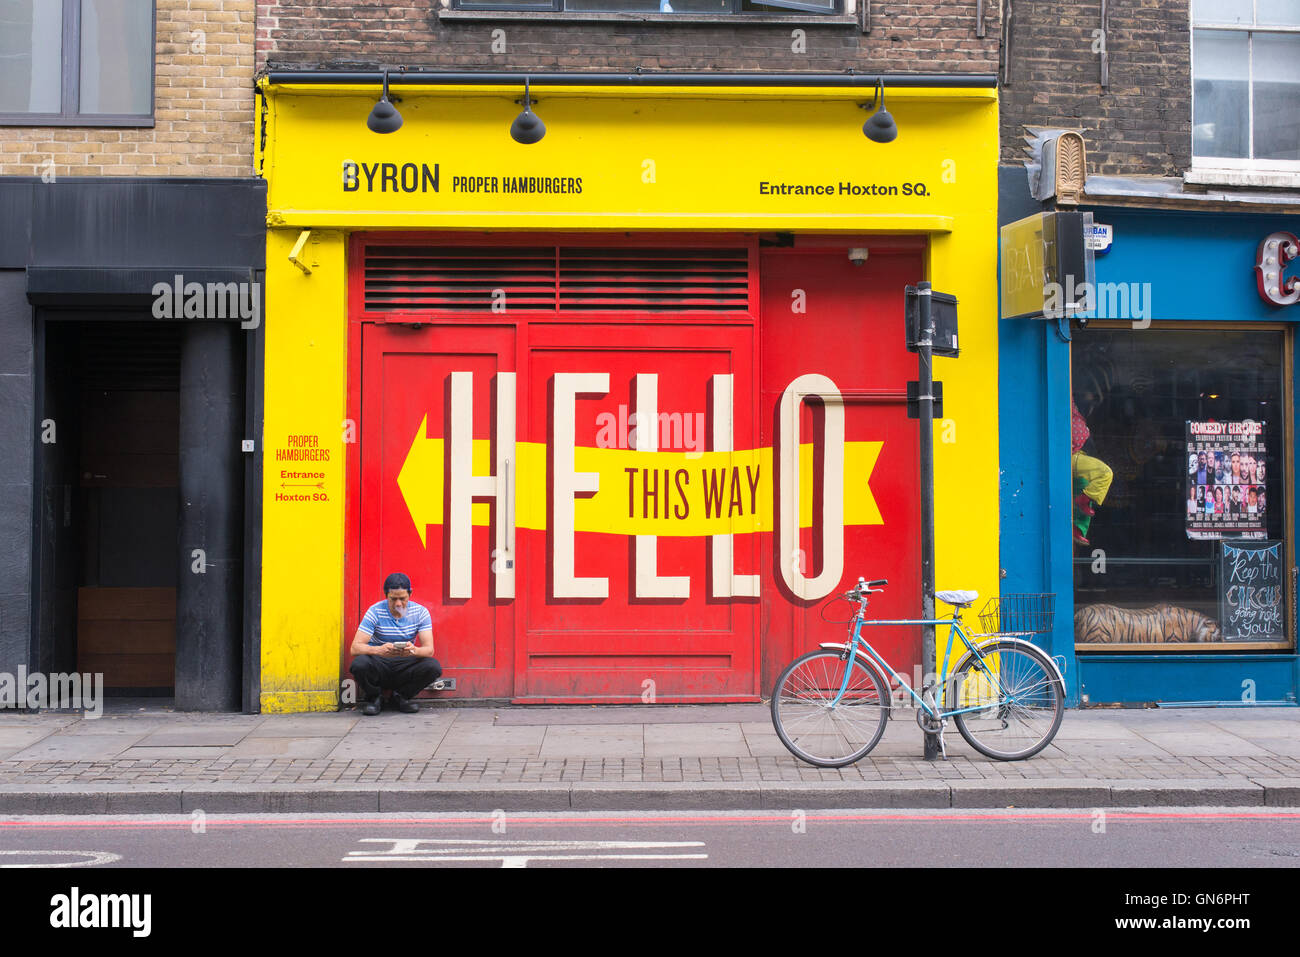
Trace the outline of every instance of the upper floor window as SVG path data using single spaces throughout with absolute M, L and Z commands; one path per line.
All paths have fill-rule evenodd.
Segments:
M 1300 170 L 1300 0 L 1192 0 L 1193 153 L 1195 165 L 1247 169 Z
M 581 13 L 672 13 L 706 15 L 761 14 L 778 14 L 794 12 L 834 15 L 840 12 L 840 0 L 453 0 L 455 8 L 463 10 L 512 10 L 541 12 L 545 11 Z
M 153 123 L 154 40 L 154 0 L 0 0 L 0 125 L 30 125 L 147 126 Z

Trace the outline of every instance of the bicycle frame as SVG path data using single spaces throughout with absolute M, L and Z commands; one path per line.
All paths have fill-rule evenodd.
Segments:
M 851 641 L 844 647 L 846 656 L 856 656 L 860 645 L 873 662 L 884 669 L 901 687 L 905 688 L 920 707 L 938 721 L 955 715 L 984 710 L 990 706 L 986 703 L 966 708 L 944 710 L 944 701 L 947 684 L 948 666 L 951 662 L 955 634 L 975 658 L 981 671 L 993 682 L 999 693 L 1006 693 L 996 675 L 989 667 L 979 647 L 962 629 L 959 615 L 946 619 L 867 620 L 865 616 L 866 601 L 863 597 L 854 617 Z M 931 707 L 861 634 L 863 626 L 898 626 L 935 625 L 949 625 L 948 639 L 938 675 L 941 679 L 935 707 Z M 852 669 L 846 667 L 840 690 L 829 706 L 836 707 L 846 692 Z

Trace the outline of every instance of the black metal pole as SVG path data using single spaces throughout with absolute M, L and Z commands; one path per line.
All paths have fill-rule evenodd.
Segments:
M 920 340 L 918 344 L 918 407 L 920 426 L 921 577 L 922 581 L 922 618 L 931 621 L 935 619 L 935 576 L 933 404 L 933 384 L 932 367 L 934 327 L 931 305 L 931 285 L 927 280 L 917 283 Z M 939 691 L 936 670 L 936 642 L 934 625 L 923 625 L 922 630 L 922 667 L 924 694 L 927 701 L 937 705 Z M 924 735 L 924 760 L 936 760 L 940 753 L 938 735 L 927 731 Z

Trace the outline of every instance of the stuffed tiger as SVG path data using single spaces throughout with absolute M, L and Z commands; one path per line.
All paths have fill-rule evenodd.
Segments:
M 1128 609 L 1105 604 L 1094 604 L 1079 608 L 1074 617 L 1076 643 L 1128 644 L 1133 643 L 1206 642 L 1221 640 L 1221 633 L 1217 622 L 1193 610 L 1164 604 L 1142 609 Z

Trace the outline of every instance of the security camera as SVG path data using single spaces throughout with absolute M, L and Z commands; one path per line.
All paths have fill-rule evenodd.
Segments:
M 867 261 L 869 254 L 868 248 L 862 247 L 855 247 L 848 250 L 848 257 L 850 262 L 856 266 L 861 266 Z

